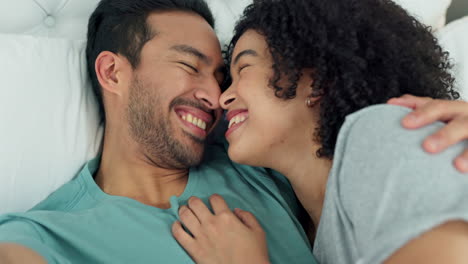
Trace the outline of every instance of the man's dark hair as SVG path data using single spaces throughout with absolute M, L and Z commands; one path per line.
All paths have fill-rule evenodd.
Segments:
M 157 28 L 151 28 L 147 23 L 148 16 L 153 12 L 176 11 L 183 11 L 196 13 L 202 17 L 214 28 L 214 18 L 208 6 L 204 0 L 102 0 L 94 11 L 89 20 L 88 27 L 86 55 L 88 71 L 90 76 L 93 89 L 98 101 L 101 118 L 105 122 L 105 113 L 102 95 L 102 89 L 98 81 L 94 66 L 97 56 L 104 51 L 108 51 L 125 56 L 131 64 L 134 69 L 139 65 L 140 59 L 140 54 L 143 47 L 147 42 L 157 35 Z
M 447 53 L 441 48 L 428 28 L 419 22 L 391 0 L 254 0 L 254 3 L 247 7 L 235 30 L 235 34 L 228 48 L 228 65 L 235 45 L 244 32 L 251 29 L 264 36 L 273 59 L 273 76 L 269 83 L 277 97 L 287 100 L 295 97 L 297 85 L 303 69 L 313 69 L 311 76 L 313 82 L 310 92 L 311 96 L 320 97 L 320 120 L 316 135 L 317 141 L 321 143 L 321 147 L 317 153 L 319 157 L 332 158 L 338 134 L 346 116 L 360 109 L 374 104 L 385 103 L 388 99 L 406 94 L 445 99 L 458 99 L 459 95 L 453 87 L 454 80 L 450 72 L 451 65 Z M 281 80 L 284 76 L 288 78 L 286 84 Z

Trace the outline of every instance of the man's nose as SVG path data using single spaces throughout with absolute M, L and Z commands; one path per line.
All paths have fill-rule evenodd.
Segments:
M 219 85 L 216 81 L 212 81 L 212 82 L 207 83 L 202 87 L 197 89 L 195 93 L 195 97 L 203 103 L 207 108 L 212 109 L 216 109 L 220 108 L 219 99 L 221 94 L 221 90 Z

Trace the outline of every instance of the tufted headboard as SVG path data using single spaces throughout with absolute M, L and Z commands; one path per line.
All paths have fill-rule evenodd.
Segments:
M 0 33 L 17 34 L 21 34 L 52 38 L 63 38 L 77 40 L 84 40 L 86 37 L 86 33 L 88 18 L 99 2 L 99 0 L 18 0 L 12 1 L 0 0 Z M 252 0 L 205 0 L 210 6 L 216 19 L 216 25 L 217 33 L 223 44 L 229 41 L 234 24 L 243 9 Z
M 97 5 L 98 0 L 22 0 L 10 1 L 2 0 L 0 4 L 0 32 L 3 33 L 32 35 L 36 36 L 56 38 L 77 39 L 86 39 L 87 22 L 90 15 Z

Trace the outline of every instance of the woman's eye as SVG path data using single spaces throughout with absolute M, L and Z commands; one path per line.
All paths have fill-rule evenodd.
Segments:
M 198 70 L 198 69 L 193 66 L 189 64 L 184 62 L 181 62 L 179 63 L 189 68 L 195 72 L 196 73 L 200 72 Z
M 240 74 L 242 70 L 250 66 L 251 65 L 244 65 L 240 67 L 239 66 L 238 73 L 239 74 Z

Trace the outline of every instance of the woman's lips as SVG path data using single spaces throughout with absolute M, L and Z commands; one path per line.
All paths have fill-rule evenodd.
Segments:
M 242 126 L 249 116 L 247 110 L 239 110 L 235 111 L 230 111 L 227 116 L 228 116 L 229 124 L 228 129 L 226 132 L 225 136 L 226 138 L 233 132 L 241 126 Z

